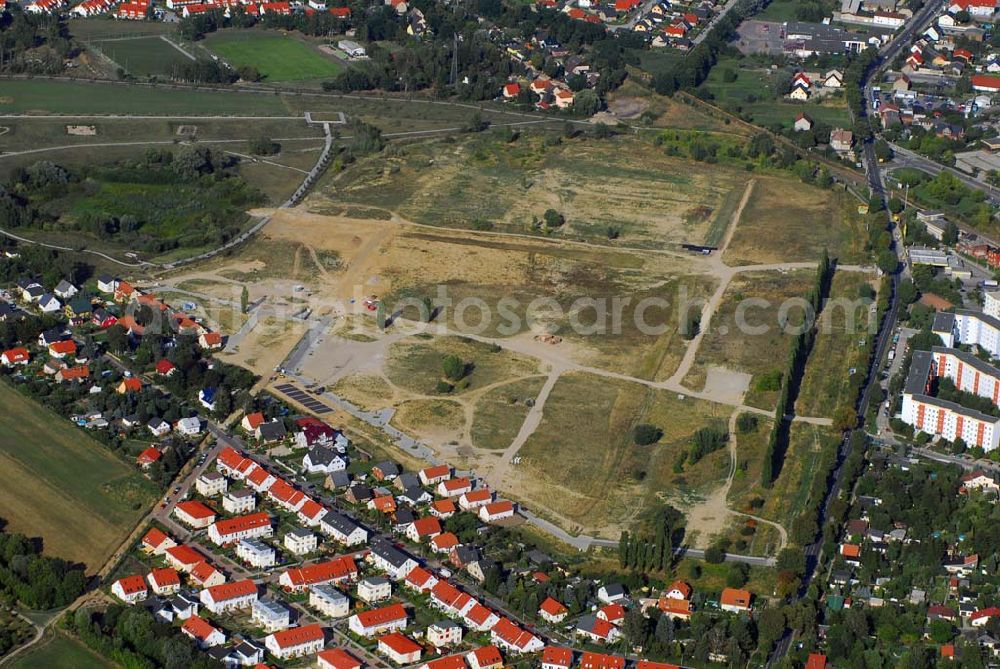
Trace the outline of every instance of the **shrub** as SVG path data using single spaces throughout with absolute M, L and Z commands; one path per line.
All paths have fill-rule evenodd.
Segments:
M 663 434 L 662 430 L 658 427 L 650 424 L 637 424 L 633 430 L 633 440 L 635 444 L 640 446 L 651 445 L 657 442 L 662 438 Z

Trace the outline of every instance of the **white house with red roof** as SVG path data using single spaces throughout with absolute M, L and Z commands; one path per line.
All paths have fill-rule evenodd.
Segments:
M 467 492 L 461 495 L 458 502 L 459 507 L 464 510 L 474 510 L 493 502 L 493 492 L 487 488 L 479 489 Z
M 157 568 L 152 570 L 146 577 L 150 587 L 156 595 L 164 596 L 176 593 L 180 588 L 180 579 L 177 571 L 172 568 Z
M 223 343 L 223 339 L 221 334 L 217 332 L 205 332 L 199 335 L 198 341 L 200 348 L 208 350 L 213 350 L 221 348 Z
M 400 633 L 396 632 L 378 638 L 377 651 L 391 660 L 398 665 L 412 664 L 418 662 L 420 659 L 422 648 L 412 640 Z
M 412 541 L 418 543 L 436 537 L 442 533 L 442 529 L 440 521 L 436 518 L 432 516 L 427 516 L 416 520 L 407 527 L 406 532 L 406 536 Z
M 496 522 L 513 517 L 515 511 L 513 503 L 508 500 L 501 500 L 486 505 L 480 508 L 478 513 L 479 517 L 483 522 L 490 523 Z
M 208 537 L 218 546 L 231 544 L 242 539 L 268 537 L 273 535 L 270 515 L 262 511 L 242 516 L 217 521 L 208 527 Z
M 690 599 L 692 592 L 692 587 L 684 581 L 678 580 L 672 583 L 666 591 L 664 591 L 662 596 L 671 599 L 685 600 Z
M 212 587 L 223 584 L 227 581 L 225 575 L 208 562 L 203 560 L 194 565 L 190 571 L 189 578 L 190 582 L 195 585 L 204 588 Z
M 28 364 L 30 361 L 30 354 L 27 349 L 20 347 L 9 349 L 0 354 L 0 360 L 5 366 L 24 365 Z
M 177 543 L 168 535 L 160 529 L 153 527 L 141 538 L 142 550 L 148 554 L 157 555 L 163 555 L 166 550 L 177 546 Z
M 486 632 L 492 629 L 500 620 L 500 616 L 485 606 L 477 602 L 462 615 L 462 620 L 469 628 L 478 632 Z
M 454 533 L 446 532 L 432 538 L 430 542 L 430 547 L 434 552 L 444 554 L 450 553 L 452 549 L 461 544 L 458 538 Z
M 183 544 L 170 547 L 163 552 L 163 556 L 169 565 L 185 573 L 191 572 L 197 564 L 205 561 L 205 557 L 200 553 L 189 546 Z
M 286 660 L 316 653 L 323 650 L 323 646 L 326 642 L 326 635 L 320 625 L 303 625 L 271 634 L 264 639 L 264 647 L 273 655 L 280 660 Z
M 975 611 L 970 617 L 969 621 L 972 627 L 980 627 L 984 626 L 994 617 L 1000 616 L 1000 608 L 993 606 L 995 607 L 989 607 Z
M 452 468 L 448 465 L 437 465 L 420 470 L 418 474 L 421 483 L 426 486 L 435 485 L 452 477 Z
M 356 579 L 358 575 L 358 568 L 352 556 L 345 555 L 323 562 L 290 569 L 282 573 L 279 577 L 279 586 L 293 592 L 300 592 L 311 586 L 326 583 L 339 583 L 348 582 Z
M 348 625 L 351 631 L 360 636 L 369 637 L 405 629 L 408 621 L 408 616 L 403 606 L 399 603 L 375 609 L 360 612 L 348 618 Z
M 466 477 L 460 477 L 442 481 L 436 486 L 436 493 L 442 497 L 458 497 L 472 490 L 472 483 L 470 479 Z
M 241 427 L 247 432 L 251 434 L 255 434 L 258 427 L 265 422 L 265 418 L 262 412 L 255 412 L 244 415 L 241 421 Z
M 491 641 L 494 645 L 518 654 L 526 654 L 541 651 L 545 645 L 540 638 L 521 628 L 506 618 L 502 618 L 491 630 Z
M 437 577 L 427 569 L 417 566 L 408 573 L 403 582 L 404 586 L 419 593 L 425 593 L 430 591 L 438 581 Z
M 258 596 L 257 586 L 252 580 L 246 579 L 207 588 L 201 591 L 200 598 L 203 606 L 213 613 L 220 614 L 236 610 L 250 608 Z
M 225 634 L 216 628 L 203 618 L 197 615 L 193 615 L 185 621 L 181 628 L 182 633 L 194 640 L 200 649 L 205 649 L 223 645 L 226 641 Z
M 561 603 L 551 597 L 547 597 L 539 607 L 538 614 L 541 618 L 553 624 L 562 622 L 568 614 L 568 609 Z
M 177 504 L 173 510 L 173 514 L 183 523 L 191 527 L 198 529 L 207 528 L 215 522 L 216 515 L 214 511 L 202 503 L 197 501 L 185 501 Z
M 146 581 L 142 575 L 130 575 L 119 579 L 114 582 L 111 587 L 112 594 L 127 604 L 135 604 L 146 599 L 148 592 Z
M 573 649 L 554 646 L 546 646 L 542 652 L 541 661 L 541 665 L 542 669 L 568 669 L 572 666 L 573 660 Z
M 466 654 L 465 658 L 469 665 L 470 669 L 501 669 L 505 660 L 497 647 L 492 645 L 487 645 L 476 649 Z

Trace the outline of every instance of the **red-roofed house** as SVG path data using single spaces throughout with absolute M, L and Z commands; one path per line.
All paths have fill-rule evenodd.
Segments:
M 207 588 L 221 585 L 226 582 L 226 578 L 224 574 L 206 561 L 202 560 L 194 565 L 189 574 L 189 579 L 192 584 L 203 588 Z
M 678 580 L 671 584 L 669 588 L 663 593 L 663 597 L 674 599 L 685 600 L 690 599 L 692 592 L 692 587 L 684 581 Z
M 242 539 L 272 536 L 273 530 L 269 514 L 261 512 L 244 515 L 217 521 L 208 527 L 208 535 L 212 542 L 219 546 L 231 544 Z
M 407 527 L 406 534 L 410 540 L 418 543 L 428 538 L 433 538 L 441 534 L 442 530 L 440 522 L 437 518 L 429 516 L 417 519 Z
M 141 469 L 146 469 L 156 462 L 162 457 L 162 453 L 158 448 L 151 446 L 141 452 L 137 458 L 137 464 Z
M 504 660 L 499 650 L 494 646 L 490 645 L 478 648 L 466 654 L 465 657 L 471 669 L 502 669 Z
M 279 585 L 293 592 L 303 591 L 310 586 L 325 583 L 336 583 L 354 580 L 358 574 L 358 569 L 352 556 L 347 555 L 337 557 L 331 560 L 302 567 L 290 569 L 281 574 L 279 578 Z
M 472 483 L 470 479 L 466 477 L 460 477 L 442 481 L 438 484 L 436 490 L 437 494 L 442 497 L 458 497 L 472 490 Z
M 453 533 L 447 532 L 438 535 L 432 538 L 430 544 L 433 551 L 437 553 L 449 553 L 452 549 L 460 544 L 458 537 Z
M 499 622 L 500 618 L 496 613 L 481 604 L 477 602 L 465 612 L 462 618 L 466 625 L 477 632 L 485 632 L 490 630 Z
M 824 654 L 816 653 L 811 653 L 808 657 L 805 667 L 805 669 L 825 669 L 827 664 L 827 659 Z
M 418 592 L 423 593 L 429 592 L 436 584 L 438 581 L 437 577 L 431 572 L 419 566 L 412 569 L 407 575 L 404 580 L 404 585 Z
M 521 89 L 520 84 L 514 82 L 506 84 L 503 88 L 503 97 L 506 99 L 516 98 L 520 93 Z
M 178 570 L 186 573 L 190 572 L 200 563 L 205 561 L 205 557 L 200 553 L 189 546 L 183 545 L 176 545 L 166 549 L 163 554 L 168 564 Z
M 258 598 L 257 586 L 252 580 L 246 579 L 207 588 L 200 593 L 200 599 L 203 605 L 213 613 L 219 614 L 238 609 L 249 608 Z
M 160 529 L 153 527 L 144 535 L 141 541 L 143 551 L 148 554 L 159 555 L 163 555 L 166 550 L 177 545 L 175 541 Z
M 351 17 L 351 9 L 348 7 L 334 7 L 329 9 L 329 13 L 337 17 L 337 18 L 346 19 Z
M 458 505 L 464 510 L 470 510 L 477 509 L 493 501 L 493 493 L 487 488 L 481 488 L 481 489 L 470 491 L 463 494 L 459 499 Z
M 321 651 L 317 656 L 317 667 L 320 669 L 361 669 L 362 663 L 352 655 L 343 649 L 337 648 Z
M 603 654 L 591 652 L 584 652 L 580 661 L 580 669 L 623 669 L 625 664 L 625 658 L 620 656 Z
M 165 358 L 158 361 L 155 366 L 156 373 L 162 376 L 170 376 L 177 370 L 174 364 Z
M 491 640 L 493 644 L 516 653 L 532 653 L 542 650 L 544 644 L 540 639 L 529 632 L 520 628 L 507 618 L 502 618 L 491 630 Z
M 436 500 L 431 504 L 430 509 L 431 515 L 443 520 L 452 516 L 457 510 L 455 503 L 450 499 L 445 499 L 441 500 Z
M 993 93 L 1000 92 L 1000 77 L 985 75 L 973 75 L 971 79 L 972 86 L 976 91 Z
M 145 600 L 148 594 L 146 582 L 142 575 L 131 575 L 119 579 L 114 582 L 111 587 L 111 592 L 122 601 L 128 604 L 133 604 Z
M 393 632 L 404 629 L 407 625 L 407 614 L 403 606 L 399 603 L 376 609 L 359 612 L 349 618 L 348 625 L 351 631 L 360 636 L 371 637 L 389 632 Z
M 61 359 L 65 357 L 75 355 L 77 350 L 76 343 L 71 339 L 53 342 L 48 346 L 48 351 L 50 356 L 57 359 Z
M 397 632 L 379 638 L 377 648 L 379 653 L 384 655 L 398 665 L 411 664 L 419 661 L 421 653 L 421 647 L 409 638 Z
M 172 513 L 182 522 L 194 528 L 206 528 L 215 522 L 215 512 L 200 502 L 196 501 L 185 501 L 177 504 Z
M 479 509 L 479 517 L 483 522 L 490 523 L 514 517 L 514 506 L 512 502 L 508 500 L 501 500 L 485 505 Z
M 325 642 L 325 634 L 322 627 L 317 624 L 312 624 L 275 632 L 265 638 L 264 644 L 268 651 L 276 657 L 283 660 L 300 657 L 318 652 L 323 649 Z
M 200 335 L 198 340 L 199 346 L 203 349 L 210 350 L 222 348 L 222 335 L 217 332 L 205 332 Z
M 746 612 L 751 610 L 752 595 L 749 591 L 742 589 L 730 588 L 726 588 L 721 592 L 720 605 L 723 610 L 734 612 Z
M 254 413 L 246 414 L 241 421 L 241 427 L 249 433 L 254 434 L 259 426 L 265 422 L 265 418 L 262 412 L 256 412 Z
M 223 633 L 198 615 L 192 615 L 185 622 L 181 629 L 181 631 L 195 641 L 199 648 L 203 649 L 223 645 L 226 640 Z
M 558 601 L 551 597 L 547 597 L 540 606 L 538 613 L 541 618 L 551 623 L 558 623 L 563 621 L 568 614 L 568 609 Z
M 453 471 L 449 465 L 438 465 L 422 469 L 418 475 L 420 480 L 423 485 L 434 485 L 442 481 L 450 479 Z
M 0 360 L 5 366 L 24 365 L 28 364 L 30 361 L 30 355 L 27 349 L 20 347 L 9 349 L 0 354 Z
M 158 568 L 152 570 L 147 576 L 147 580 L 154 593 L 162 596 L 176 593 L 180 588 L 180 580 L 177 570 L 170 568 Z
M 573 661 L 573 649 L 554 646 L 546 646 L 542 653 L 541 660 L 541 665 L 542 669 L 569 669 Z
M 621 604 L 615 603 L 608 604 L 597 611 L 597 617 L 606 621 L 614 625 L 620 625 L 625 617 L 625 609 Z

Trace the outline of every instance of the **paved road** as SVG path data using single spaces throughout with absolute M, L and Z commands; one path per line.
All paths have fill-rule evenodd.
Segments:
M 1000 195 L 992 185 L 954 167 L 945 166 L 917 153 L 890 142 L 890 146 L 897 155 L 892 165 L 902 167 L 912 167 L 931 174 L 936 175 L 943 171 L 950 173 L 958 179 L 965 185 L 970 188 L 984 191 L 994 204 L 1000 203 Z

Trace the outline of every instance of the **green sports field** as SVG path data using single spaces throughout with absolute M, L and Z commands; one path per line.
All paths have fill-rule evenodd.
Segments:
M 4 384 L 0 384 L 0 436 L 0 471 L 4 472 L 5 483 L 0 489 L 0 514 L 8 523 L 9 530 L 43 538 L 45 553 L 82 562 L 92 569 L 100 566 L 152 503 L 157 494 L 151 483 L 129 465 L 118 459 L 106 448 L 72 425 L 67 418 L 58 416 Z
M 121 38 L 105 40 L 97 40 L 88 43 L 91 48 L 100 51 L 130 74 L 138 76 L 171 76 L 176 66 L 191 61 L 183 53 L 159 36 L 153 35 L 125 39 Z
M 252 31 L 222 31 L 211 36 L 206 42 L 207 47 L 237 68 L 246 66 L 255 68 L 268 82 L 297 81 L 330 77 L 338 73 L 342 68 L 337 62 L 323 55 L 313 47 L 295 38 L 276 34 L 269 34 Z

